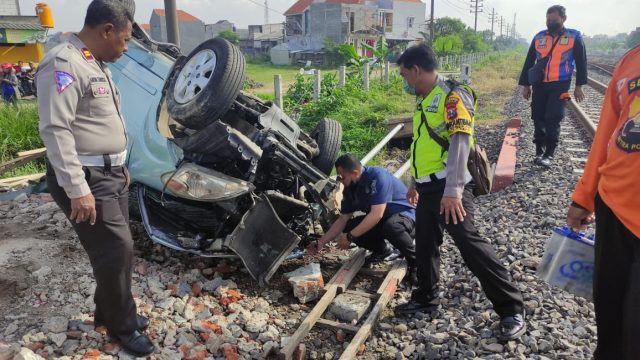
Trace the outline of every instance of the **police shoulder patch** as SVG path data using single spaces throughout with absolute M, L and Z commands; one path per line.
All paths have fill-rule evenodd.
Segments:
M 62 71 L 55 71 L 55 77 L 57 90 L 59 94 L 60 94 L 71 85 L 76 81 L 72 74 Z

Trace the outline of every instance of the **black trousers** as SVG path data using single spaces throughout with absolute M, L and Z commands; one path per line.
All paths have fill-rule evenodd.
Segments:
M 628 360 L 634 360 L 640 358 L 640 239 L 628 230 L 598 195 L 596 199 L 596 231 L 595 248 L 594 303 L 598 336 L 598 342 L 594 358 L 605 360 L 611 359 Z
M 492 245 L 486 240 L 480 236 L 474 224 L 474 209 L 472 187 L 465 188 L 462 201 L 466 214 L 463 222 L 445 224 L 444 216 L 440 214 L 440 203 L 443 195 L 446 179 L 436 181 L 424 184 L 418 184 L 419 199 L 416 211 L 416 253 L 418 260 L 418 272 L 419 286 L 412 294 L 412 299 L 425 304 L 431 304 L 437 294 L 440 275 L 440 268 L 441 256 L 439 248 L 443 241 L 443 230 L 447 230 L 461 254 L 464 261 L 471 271 L 479 280 L 486 295 L 492 303 L 495 311 L 502 317 L 523 312 L 523 301 L 521 293 L 511 281 L 509 273 L 497 256 Z
M 355 240 L 356 245 L 371 251 L 376 254 L 384 253 L 386 246 L 385 239 L 389 241 L 405 258 L 409 267 L 414 267 L 416 264 L 416 256 L 414 242 L 414 232 L 415 224 L 413 220 L 400 214 L 395 214 L 386 219 L 379 222 L 376 226 L 366 233 Z M 349 220 L 345 228 L 345 232 L 351 231 L 361 223 L 365 216 L 360 216 Z
M 95 224 L 71 222 L 83 247 L 88 254 L 97 285 L 94 296 L 95 308 L 94 320 L 105 325 L 110 332 L 118 335 L 128 335 L 137 329 L 136 316 L 136 306 L 131 291 L 131 284 L 133 260 L 133 242 L 129 227 L 127 175 L 125 166 L 112 167 L 110 172 L 100 167 L 84 167 L 85 176 L 96 202 L 97 219 Z M 63 188 L 59 186 L 53 171 L 49 166 L 47 173 L 48 188 L 53 198 L 68 218 L 71 212 L 71 202 Z
M 544 156 L 553 156 L 559 142 L 560 124 L 564 117 L 567 100 L 561 98 L 564 93 L 568 92 L 570 85 L 569 81 L 557 82 L 544 83 L 533 86 L 531 107 L 532 109 L 532 119 L 534 122 L 534 142 L 539 155 L 544 147 Z

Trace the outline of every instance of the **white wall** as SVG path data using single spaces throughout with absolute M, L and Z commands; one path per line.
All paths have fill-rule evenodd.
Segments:
M 399 0 L 393 0 L 393 38 L 405 38 L 413 40 L 413 39 L 421 37 L 420 31 L 425 31 L 426 11 L 426 3 L 419 3 L 407 2 Z M 412 27 L 407 27 L 407 20 L 410 16 L 414 18 Z
M 19 4 L 17 0 L 0 0 L 0 15 L 3 16 L 19 16 L 20 14 Z

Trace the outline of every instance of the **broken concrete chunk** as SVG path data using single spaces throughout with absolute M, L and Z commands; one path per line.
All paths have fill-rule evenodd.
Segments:
M 336 297 L 330 306 L 328 314 L 328 318 L 336 319 L 347 323 L 358 322 L 366 312 L 371 304 L 371 300 L 368 298 L 352 294 L 345 294 L 347 293 L 336 296 Z
M 284 274 L 292 286 L 294 295 L 302 303 L 306 303 L 314 300 L 318 298 L 320 294 L 320 290 L 324 287 L 324 282 L 320 268 L 320 265 L 316 263 L 312 263 L 308 265 L 297 269 L 291 272 Z

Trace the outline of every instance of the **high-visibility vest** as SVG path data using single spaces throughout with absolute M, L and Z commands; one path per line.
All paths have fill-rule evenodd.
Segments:
M 545 70 L 544 82 L 567 81 L 571 80 L 575 65 L 574 58 L 573 49 L 575 42 L 581 38 L 581 34 L 578 30 L 566 28 L 562 34 L 553 36 L 546 30 L 541 31 L 536 34 L 534 38 L 534 43 L 536 54 L 536 59 L 539 60 L 547 56 L 556 40 L 558 41 L 550 57 Z
M 448 153 L 448 149 L 444 149 L 434 140 L 429 135 L 427 128 L 422 117 L 423 112 L 429 125 L 433 129 L 435 133 L 448 142 L 450 142 L 450 136 L 446 126 L 445 117 L 445 107 L 446 99 L 451 91 L 452 84 L 447 84 L 444 80 L 439 79 L 432 91 L 418 104 L 413 116 L 413 141 L 411 147 L 411 172 L 415 179 L 419 179 L 426 176 L 445 170 Z M 456 84 L 469 92 L 474 97 L 474 111 L 477 102 L 475 95 L 472 89 L 465 85 Z M 471 147 L 474 143 L 473 136 L 470 137 Z

